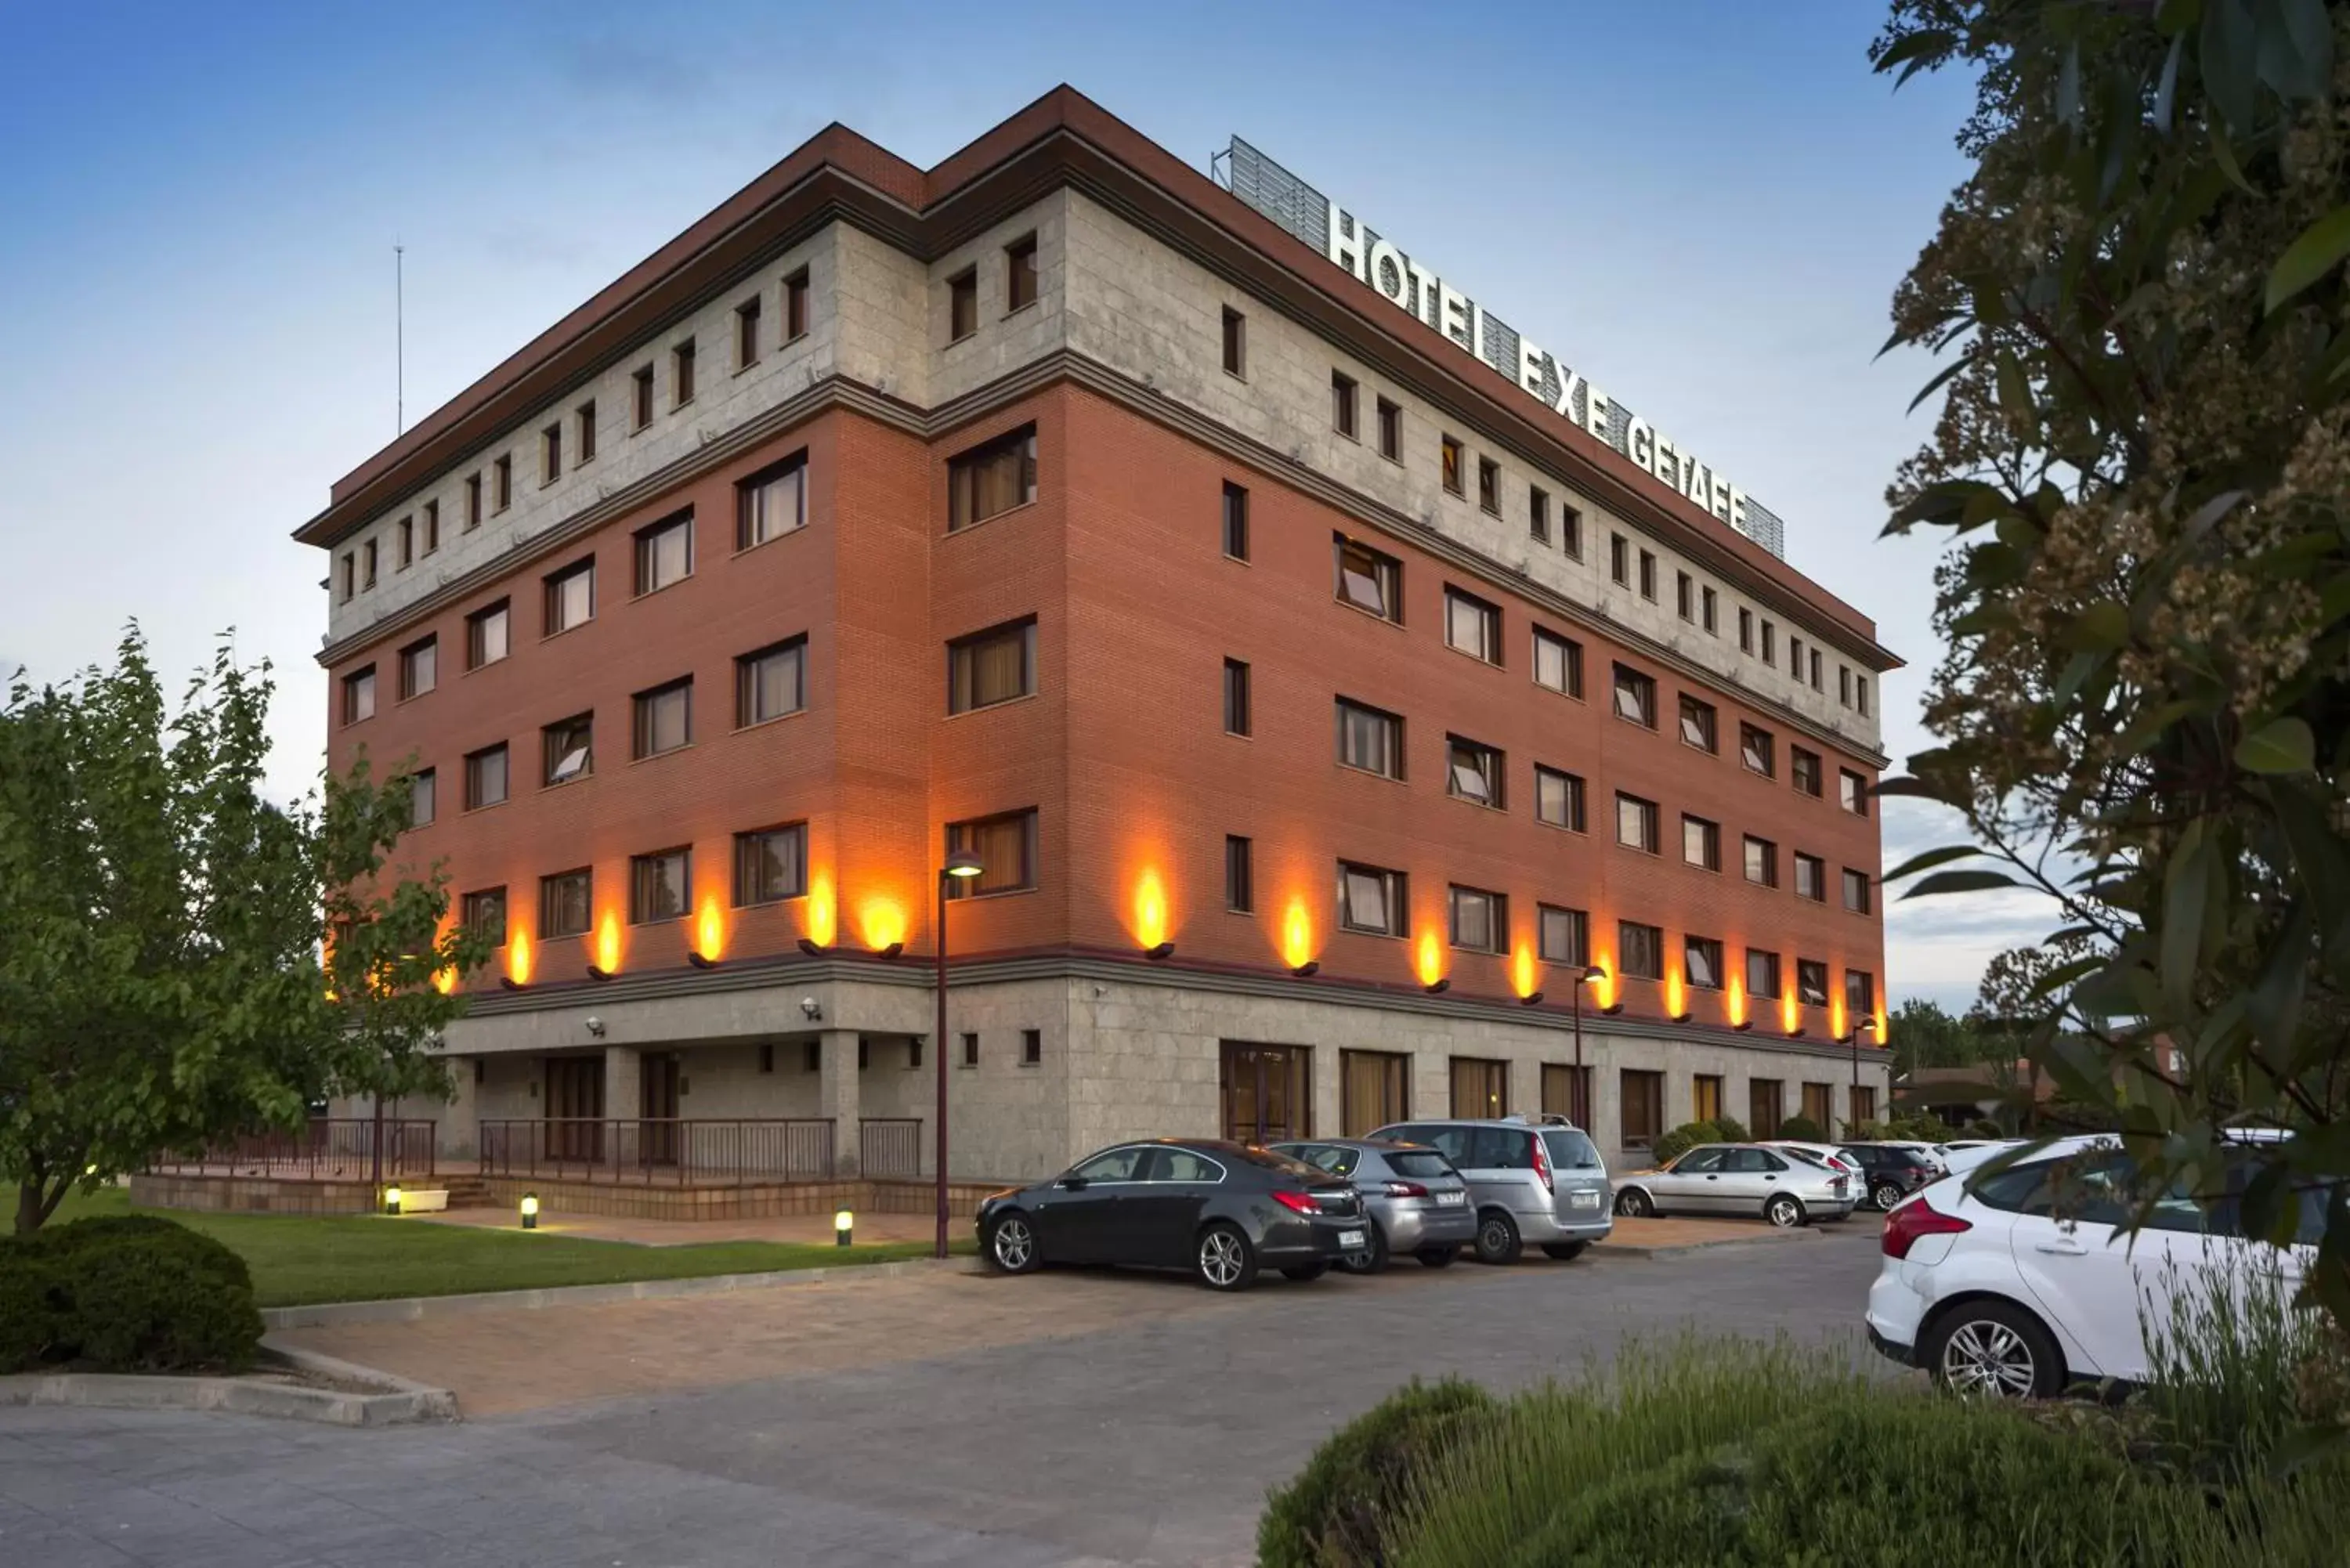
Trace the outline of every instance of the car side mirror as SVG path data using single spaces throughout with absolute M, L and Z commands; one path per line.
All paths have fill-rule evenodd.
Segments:
M 1074 1191 L 1083 1190 L 1088 1185 L 1088 1178 L 1077 1175 L 1067 1175 L 1059 1179 L 1056 1185 L 1067 1190 Z

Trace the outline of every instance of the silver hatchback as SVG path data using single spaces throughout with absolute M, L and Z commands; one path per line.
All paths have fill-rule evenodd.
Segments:
M 1368 1136 L 1377 1140 L 1425 1144 L 1440 1150 L 1468 1181 L 1478 1220 L 1473 1247 L 1481 1262 L 1513 1263 L 1528 1241 L 1554 1259 L 1571 1260 L 1612 1231 L 1611 1188 L 1602 1158 L 1587 1134 L 1564 1122 L 1536 1126 L 1513 1118 L 1412 1121 L 1379 1128 Z
M 1276 1151 L 1352 1180 L 1371 1220 L 1370 1246 L 1365 1252 L 1342 1260 L 1339 1266 L 1353 1272 L 1376 1272 L 1385 1268 L 1392 1253 L 1409 1254 L 1428 1267 L 1444 1267 L 1475 1240 L 1478 1222 L 1466 1181 L 1441 1152 L 1433 1147 L 1364 1139 L 1343 1138 L 1284 1142 L 1273 1146 Z

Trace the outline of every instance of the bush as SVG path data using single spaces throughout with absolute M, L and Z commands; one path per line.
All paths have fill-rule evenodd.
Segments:
M 57 1365 L 107 1371 L 240 1370 L 251 1365 L 264 1329 L 244 1260 L 213 1239 L 155 1216 L 94 1218 L 0 1241 L 0 1374 Z
M 1494 1408 L 1494 1402 L 1481 1386 L 1449 1377 L 1429 1386 L 1415 1379 L 1325 1441 L 1295 1480 L 1271 1494 L 1257 1533 L 1260 1568 L 1351 1568 L 1385 1563 L 1379 1545 L 1386 1510 L 1410 1490 L 1416 1479 L 1441 1462 Z
M 1748 1141 L 1749 1134 L 1744 1125 L 1734 1118 L 1726 1116 L 1714 1119 L 1693 1121 L 1674 1128 L 1659 1137 L 1652 1147 L 1652 1158 L 1659 1165 L 1666 1164 L 1689 1149 L 1707 1143 Z
M 1783 1140 L 1812 1142 L 1828 1142 L 1826 1131 L 1808 1116 L 1798 1115 L 1784 1118 L 1777 1137 Z

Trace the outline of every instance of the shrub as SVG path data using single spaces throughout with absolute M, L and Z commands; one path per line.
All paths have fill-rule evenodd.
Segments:
M 1827 1133 L 1817 1123 L 1807 1116 L 1799 1114 L 1783 1119 L 1777 1136 L 1783 1140 L 1812 1142 L 1827 1142 Z
M 243 1259 L 210 1237 L 153 1216 L 125 1216 L 78 1221 L 0 1243 L 0 1373 L 46 1366 L 78 1366 L 109 1371 L 239 1370 L 251 1364 L 264 1329 Z
M 1684 1124 L 1660 1136 L 1652 1146 L 1652 1157 L 1657 1164 L 1663 1165 L 1692 1147 L 1708 1143 L 1749 1141 L 1749 1135 L 1745 1126 L 1735 1118 L 1725 1116 Z
M 1483 1389 L 1462 1379 L 1448 1378 L 1427 1386 L 1415 1379 L 1322 1443 L 1295 1480 L 1271 1494 L 1257 1533 L 1260 1568 L 1367 1568 L 1385 1562 L 1379 1544 L 1386 1510 L 1412 1488 L 1415 1479 L 1439 1465 L 1478 1423 L 1489 1418 L 1495 1404 Z
M 1743 1122 L 1732 1116 L 1723 1116 L 1714 1119 L 1713 1124 L 1720 1141 L 1731 1142 L 1751 1142 L 1751 1133 Z

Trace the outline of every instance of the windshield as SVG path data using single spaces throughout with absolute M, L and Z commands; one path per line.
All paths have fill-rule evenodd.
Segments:
M 1565 1169 L 1596 1169 L 1603 1168 L 1597 1149 L 1586 1134 L 1576 1128 L 1551 1128 L 1544 1130 L 1541 1136 L 1550 1158 L 1555 1167 Z

